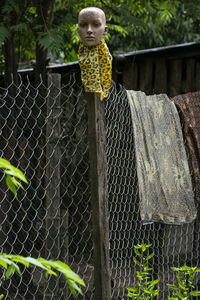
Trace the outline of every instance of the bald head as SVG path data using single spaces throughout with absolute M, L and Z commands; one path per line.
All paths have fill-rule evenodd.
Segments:
M 100 8 L 94 7 L 88 7 L 81 10 L 78 17 L 78 33 L 81 39 L 82 43 L 86 46 L 90 47 L 98 45 L 101 40 L 103 35 L 107 33 L 108 29 L 106 25 L 106 20 L 105 13 Z
M 101 17 L 102 21 L 106 24 L 106 19 L 104 11 L 102 9 L 95 7 L 89 7 L 82 9 L 79 13 L 79 20 L 81 16 L 84 15 L 88 15 L 95 14 Z

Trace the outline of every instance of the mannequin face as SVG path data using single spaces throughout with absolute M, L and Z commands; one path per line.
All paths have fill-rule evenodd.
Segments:
M 81 40 L 84 46 L 90 47 L 98 45 L 102 38 L 102 36 L 106 34 L 108 30 L 106 24 L 105 14 L 104 13 L 101 9 L 93 7 L 83 9 L 79 14 L 78 23 L 78 30 L 77 30 Z

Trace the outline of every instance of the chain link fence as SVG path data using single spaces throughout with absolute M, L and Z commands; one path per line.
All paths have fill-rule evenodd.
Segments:
M 18 191 L 18 198 L 14 198 L 10 191 L 6 188 L 4 175 L 1 175 L 0 190 L 1 201 L 0 220 L 1 227 L 0 236 L 1 251 L 27 256 L 42 257 L 61 260 L 69 264 L 71 268 L 83 278 L 86 284 L 83 297 L 79 296 L 78 299 L 93 300 L 95 287 L 93 279 L 94 267 L 93 246 L 91 214 L 91 195 L 89 171 L 87 99 L 83 91 L 79 73 L 71 73 L 56 81 L 50 79 L 47 86 L 41 81 L 36 88 L 30 83 L 29 78 L 21 79 L 17 85 L 13 82 L 8 88 L 0 88 L 0 109 L 1 113 L 0 126 L 0 155 L 22 170 L 28 179 L 28 184 L 25 189 Z M 128 299 L 125 287 L 134 286 L 136 281 L 135 268 L 132 259 L 133 253 L 133 246 L 143 240 L 147 243 L 152 243 L 151 251 L 155 253 L 152 263 L 152 274 L 153 278 L 161 277 L 160 287 L 161 291 L 158 299 L 166 300 L 168 293 L 166 282 L 173 283 L 176 277 L 170 270 L 170 266 L 180 266 L 185 263 L 194 266 L 199 265 L 199 223 L 180 225 L 168 225 L 160 224 L 142 225 L 139 215 L 139 207 L 138 190 L 135 161 L 134 140 L 130 111 L 125 89 L 112 83 L 110 95 L 105 102 L 105 123 L 107 142 L 106 146 L 108 166 L 108 193 L 110 220 L 110 259 L 112 294 L 112 300 Z M 43 272 L 34 267 L 33 269 L 22 269 L 22 277 L 15 275 L 8 281 L 1 280 L 1 290 L 6 299 L 46 300 L 53 299 L 59 300 L 72 299 L 64 278 L 60 277 L 46 280 Z

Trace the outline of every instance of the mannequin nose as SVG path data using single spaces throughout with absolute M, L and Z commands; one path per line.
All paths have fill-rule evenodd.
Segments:
M 88 30 L 87 31 L 88 33 L 92 33 L 92 26 L 90 25 L 88 25 Z

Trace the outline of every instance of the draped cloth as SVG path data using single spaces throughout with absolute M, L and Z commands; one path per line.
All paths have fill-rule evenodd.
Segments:
M 100 93 L 100 99 L 102 100 L 108 96 L 111 82 L 112 70 L 112 57 L 106 44 L 103 38 L 100 43 L 96 46 L 88 47 L 85 46 L 81 43 L 79 47 L 78 57 L 79 59 L 79 64 L 81 71 L 81 79 L 84 86 L 86 92 L 93 92 Z
M 127 91 L 131 111 L 134 134 L 139 192 L 140 204 L 140 214 L 143 223 L 162 222 L 168 224 L 180 224 L 192 222 L 196 217 L 196 210 L 194 202 L 194 197 L 190 173 L 185 150 L 179 116 L 174 104 L 165 94 L 148 96 L 144 93 L 139 91 Z
M 184 134 L 191 159 L 192 174 L 195 191 L 195 200 L 200 204 L 200 92 L 199 91 L 175 96 L 172 99 L 180 112 L 180 116 L 182 120 L 183 124 L 183 134 Z

